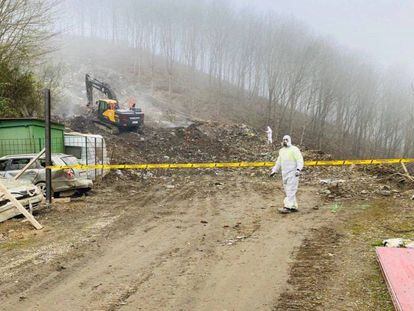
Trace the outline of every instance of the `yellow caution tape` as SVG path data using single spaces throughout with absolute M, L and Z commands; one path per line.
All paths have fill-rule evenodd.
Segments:
M 268 167 L 272 167 L 276 164 L 273 162 L 224 162 L 220 163 L 170 163 L 148 164 L 110 164 L 84 165 L 80 164 L 76 165 L 58 166 L 49 166 L 49 168 L 53 170 L 66 169 L 75 169 L 92 170 L 96 169 L 111 170 L 115 169 L 119 170 L 128 169 L 140 170 L 163 169 L 200 169 L 223 168 L 247 168 Z M 305 161 L 305 166 L 333 166 L 356 165 L 367 165 L 390 164 L 414 163 L 414 158 L 399 158 L 395 159 L 379 159 L 357 160 L 327 160 Z

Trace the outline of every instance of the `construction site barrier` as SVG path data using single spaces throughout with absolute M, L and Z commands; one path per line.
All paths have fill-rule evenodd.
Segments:
M 114 170 L 114 169 L 119 170 L 127 169 L 140 170 L 166 169 L 204 169 L 227 168 L 248 168 L 271 167 L 275 166 L 275 162 L 222 162 L 220 163 L 170 163 L 148 164 L 113 164 L 81 165 L 53 166 L 47 167 L 53 170 L 68 169 L 76 169 L 91 170 L 95 169 Z M 305 166 L 313 167 L 316 166 L 335 166 L 358 165 L 370 165 L 391 164 L 414 163 L 414 158 L 398 158 L 394 159 L 376 159 L 354 160 L 327 160 L 305 161 Z

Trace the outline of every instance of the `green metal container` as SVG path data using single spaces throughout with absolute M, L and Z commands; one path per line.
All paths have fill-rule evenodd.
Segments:
M 43 120 L 35 119 L 0 119 L 0 156 L 18 154 L 35 153 L 40 152 L 40 150 L 44 148 L 45 132 L 45 124 Z M 64 153 L 64 125 L 57 123 L 51 123 L 52 153 Z

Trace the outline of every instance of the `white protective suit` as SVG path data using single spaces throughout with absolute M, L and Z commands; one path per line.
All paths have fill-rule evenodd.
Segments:
M 276 163 L 272 170 L 272 173 L 277 173 L 281 170 L 284 188 L 286 196 L 284 200 L 284 208 L 297 209 L 298 205 L 296 199 L 296 193 L 298 189 L 299 179 L 297 172 L 302 170 L 304 165 L 303 157 L 298 147 L 292 145 L 290 136 L 287 135 L 282 138 L 284 139 L 288 139 L 287 147 L 282 147 L 279 151 L 279 155 L 277 159 Z
M 266 129 L 267 137 L 267 142 L 268 144 L 272 144 L 273 143 L 272 134 L 272 130 L 269 125 L 268 127 L 267 125 L 267 131 Z

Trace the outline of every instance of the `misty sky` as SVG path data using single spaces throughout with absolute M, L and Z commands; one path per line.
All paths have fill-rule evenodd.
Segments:
M 244 3 L 266 9 L 270 8 L 282 15 L 292 16 L 310 26 L 314 33 L 331 37 L 340 44 L 366 55 L 385 67 L 398 65 L 400 67 L 404 66 L 411 71 L 409 75 L 414 76 L 414 0 L 233 0 L 239 4 Z

